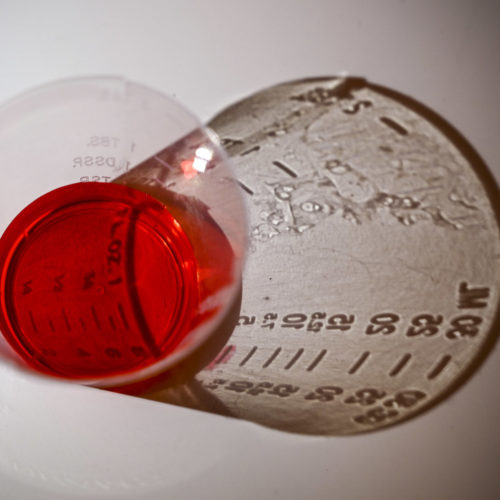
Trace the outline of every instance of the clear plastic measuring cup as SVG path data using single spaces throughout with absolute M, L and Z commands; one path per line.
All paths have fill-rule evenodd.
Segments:
M 3 179 L 0 189 L 0 328 L 3 338 L 0 347 L 2 355 L 29 369 L 99 387 L 117 387 L 154 377 L 186 357 L 206 340 L 227 311 L 239 289 L 242 263 L 246 244 L 245 211 L 238 185 L 233 181 L 227 159 L 214 134 L 174 101 L 148 88 L 119 78 L 102 77 L 69 80 L 43 86 L 11 101 L 0 108 L 0 162 Z

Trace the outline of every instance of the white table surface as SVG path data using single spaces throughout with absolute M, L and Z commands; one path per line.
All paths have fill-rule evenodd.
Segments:
M 495 1 L 313 0 L 110 1 L 0 0 L 0 102 L 35 85 L 64 77 L 93 74 L 118 74 L 173 95 L 204 120 L 239 98 L 260 89 L 290 79 L 344 73 L 361 76 L 414 97 L 446 118 L 471 142 L 500 181 L 500 57 L 500 3 Z M 500 499 L 500 434 L 497 427 L 500 416 L 500 353 L 497 346 L 469 382 L 444 402 L 423 415 L 398 426 L 371 434 L 339 438 L 304 437 L 274 431 L 248 423 L 98 390 L 37 379 L 0 365 L 0 499 L 142 498 L 147 499 L 365 499 Z

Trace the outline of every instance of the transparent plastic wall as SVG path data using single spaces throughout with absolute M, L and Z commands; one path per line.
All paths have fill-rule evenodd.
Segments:
M 226 156 L 214 134 L 172 99 L 140 85 L 118 78 L 103 77 L 69 80 L 47 85 L 18 97 L 0 108 L 0 160 L 4 180 L 0 187 L 0 226 L 1 304 L 0 327 L 5 340 L 1 352 L 24 367 L 82 383 L 106 387 L 124 385 L 155 376 L 186 357 L 210 336 L 239 291 L 241 270 L 246 244 L 246 218 L 239 185 L 233 180 Z

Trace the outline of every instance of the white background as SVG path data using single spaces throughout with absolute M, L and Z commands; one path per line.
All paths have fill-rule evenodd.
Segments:
M 347 72 L 411 95 L 443 116 L 465 135 L 500 180 L 500 63 L 500 4 L 495 1 L 318 1 L 234 1 L 0 1 L 0 102 L 36 85 L 58 78 L 92 74 L 119 74 L 175 96 L 204 121 L 244 95 L 286 80 Z M 441 499 L 500 498 L 500 434 L 497 428 L 500 416 L 500 354 L 497 347 L 470 381 L 445 402 L 408 423 L 371 434 L 341 438 L 313 438 L 285 434 L 242 422 L 97 390 L 34 379 L 0 366 L 0 499 L 138 498 L 153 499 L 358 499 Z

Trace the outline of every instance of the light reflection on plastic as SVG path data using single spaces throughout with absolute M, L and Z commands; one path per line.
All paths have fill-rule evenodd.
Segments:
M 213 153 L 210 149 L 205 147 L 201 146 L 195 151 L 195 158 L 193 162 L 193 168 L 199 172 L 203 173 L 205 170 L 208 162 L 212 159 Z
M 205 172 L 208 162 L 212 159 L 213 155 L 213 151 L 203 146 L 201 146 L 196 149 L 194 160 L 185 160 L 181 162 L 181 168 L 186 178 L 190 179 L 197 175 L 197 173 L 201 173 Z
M 193 160 L 183 160 L 180 165 L 186 179 L 190 179 L 197 175 L 196 171 L 193 167 Z

